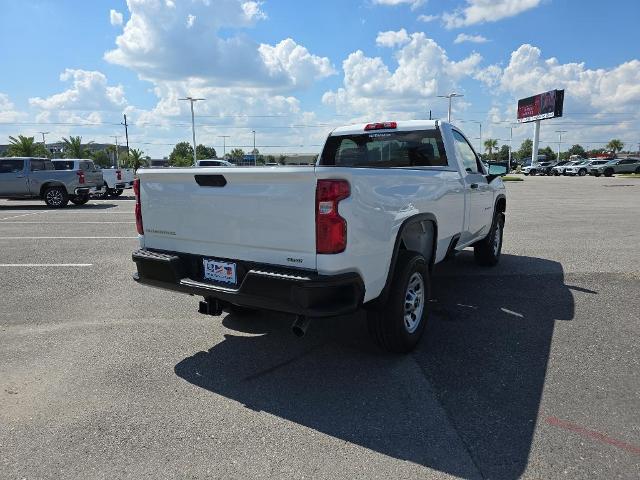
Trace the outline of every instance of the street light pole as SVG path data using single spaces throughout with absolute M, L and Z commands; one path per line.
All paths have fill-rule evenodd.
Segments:
M 192 127 L 193 149 L 193 154 L 194 166 L 197 162 L 196 155 L 196 139 L 195 130 L 194 107 L 194 102 L 205 100 L 204 98 L 196 98 L 189 96 L 184 98 L 180 98 L 179 100 L 186 101 L 190 102 L 191 115 L 192 121 Z
M 254 162 L 254 166 L 257 165 L 257 161 L 256 144 L 256 131 L 254 130 L 252 130 L 253 136 L 253 150 Z
M 439 98 L 448 98 L 448 122 L 451 122 L 451 114 L 452 102 L 452 98 L 457 97 L 462 97 L 465 95 L 454 93 L 456 92 L 453 92 L 447 95 L 438 95 Z
M 512 150 L 513 130 L 513 126 L 511 126 L 510 129 L 510 140 L 509 147 L 508 166 L 507 173 L 509 173 L 511 169 Z
M 218 136 L 218 138 L 223 138 L 223 159 L 226 155 L 226 138 L 230 138 L 230 136 L 226 135 L 222 135 L 224 136 Z
M 46 151 L 46 146 L 45 135 L 51 133 L 47 131 L 48 132 L 38 132 L 42 134 L 42 141 L 44 150 Z
M 560 161 L 560 155 L 562 139 L 562 135 L 563 133 L 567 133 L 567 131 L 558 130 L 555 132 L 559 134 L 558 149 L 557 161 Z
M 116 135 L 111 137 L 115 139 L 115 167 L 118 168 L 119 168 L 119 154 L 118 149 L 119 151 L 118 140 L 119 136 Z

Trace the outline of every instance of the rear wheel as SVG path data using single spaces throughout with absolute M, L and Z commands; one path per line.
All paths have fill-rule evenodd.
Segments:
M 606 177 L 610 177 L 612 176 L 614 172 L 613 169 L 609 168 L 604 171 L 604 176 Z
M 51 208 L 61 208 L 66 206 L 69 200 L 69 197 L 64 187 L 57 186 L 46 189 L 44 193 L 43 198 L 47 206 Z
M 82 205 L 86 204 L 89 200 L 90 199 L 89 195 L 78 195 L 74 197 L 69 200 L 76 205 Z
M 560 172 L 558 170 L 554 170 L 553 173 L 554 176 L 560 176 Z
M 585 169 L 580 169 L 578 173 L 579 176 L 585 176 L 587 174 L 587 170 Z
M 535 176 L 537 172 L 535 169 L 531 169 L 533 170 L 530 170 L 530 175 Z
M 384 350 L 396 353 L 407 353 L 415 348 L 424 330 L 428 316 L 428 302 L 430 295 L 430 280 L 427 262 L 421 254 L 412 251 L 402 250 L 399 253 L 387 301 L 384 306 L 377 305 L 369 309 L 367 313 L 367 318 L 369 330 L 375 342 Z
M 492 227 L 488 235 L 482 240 L 474 245 L 474 256 L 476 263 L 482 266 L 495 266 L 498 262 L 500 258 L 501 252 L 505 219 L 504 213 L 500 212 L 497 212 L 493 221 Z

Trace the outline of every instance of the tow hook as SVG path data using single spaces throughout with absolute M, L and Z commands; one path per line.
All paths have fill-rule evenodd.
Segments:
M 307 316 L 297 315 L 295 320 L 292 325 L 292 331 L 294 335 L 300 338 L 304 336 L 310 323 L 310 320 Z
M 222 303 L 214 298 L 205 298 L 205 300 L 199 302 L 199 306 L 198 311 L 202 314 L 214 316 L 218 316 L 222 314 Z

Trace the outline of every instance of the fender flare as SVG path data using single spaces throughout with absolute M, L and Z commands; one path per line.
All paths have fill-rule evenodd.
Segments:
M 47 181 L 41 185 L 39 194 L 40 198 L 43 198 L 45 190 L 51 187 L 63 187 L 67 193 L 68 194 L 69 194 L 68 190 L 65 184 L 61 182 L 57 181 Z
M 434 237 L 432 247 L 431 257 L 429 261 L 429 271 L 432 270 L 435 260 L 437 247 L 438 231 L 438 226 L 436 217 L 431 213 L 421 213 L 405 219 L 398 230 L 396 237 L 385 284 L 381 292 L 377 298 L 370 300 L 367 304 L 372 305 L 386 302 L 393 278 L 402 240 L 403 231 L 409 226 L 419 222 L 428 221 L 433 222 L 434 232 Z

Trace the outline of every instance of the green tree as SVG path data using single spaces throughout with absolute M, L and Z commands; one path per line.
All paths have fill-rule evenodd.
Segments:
M 265 158 L 266 163 L 275 163 L 276 160 L 274 156 L 272 155 L 267 155 Z
M 525 139 L 522 143 L 519 150 L 517 152 L 517 157 L 522 161 L 524 161 L 531 158 L 532 155 L 533 143 L 531 139 Z
M 103 168 L 107 168 L 111 166 L 112 162 L 106 150 L 97 150 L 92 153 L 91 157 L 95 164 Z
M 566 153 L 568 153 L 568 156 L 575 155 L 577 155 L 583 158 L 587 157 L 586 156 L 586 152 L 584 148 L 580 145 L 579 144 L 574 144 L 571 148 L 570 147 Z
M 198 144 L 196 148 L 196 156 L 197 160 L 217 158 L 217 154 L 215 148 L 206 146 L 202 144 Z
M 547 161 L 551 161 L 556 159 L 556 154 L 550 146 L 547 146 L 539 150 L 538 153 L 540 155 L 545 155 Z
M 68 138 L 63 138 L 63 143 L 64 157 L 77 159 L 90 157 L 90 153 L 87 147 L 83 148 L 81 136 L 71 136 Z
M 49 157 L 48 152 L 41 143 L 35 142 L 34 137 L 27 137 L 19 134 L 18 137 L 9 136 L 10 145 L 7 152 L 8 156 L 17 157 Z
M 490 160 L 492 158 L 493 150 L 498 148 L 498 141 L 495 139 L 487 138 L 489 139 L 485 140 L 483 144 L 485 149 L 488 153 L 488 156 Z
M 144 151 L 137 149 L 131 149 L 126 164 L 130 168 L 132 168 L 136 170 L 142 166 L 147 165 L 147 161 L 144 157 Z
M 193 165 L 193 148 L 189 142 L 179 142 L 174 148 L 169 157 L 169 164 L 173 166 L 189 166 Z
M 613 139 L 607 144 L 606 149 L 612 152 L 613 152 L 614 156 L 620 151 L 624 148 L 624 144 L 621 140 L 617 139 Z
M 502 145 L 498 153 L 497 154 L 498 159 L 501 161 L 507 161 L 509 158 L 509 146 L 507 145 Z
M 285 155 L 281 154 L 278 158 L 278 163 L 281 165 L 285 165 L 286 157 Z
M 242 161 L 244 158 L 245 153 L 242 149 L 234 148 L 229 152 L 228 157 L 233 161 L 237 163 L 238 161 Z

